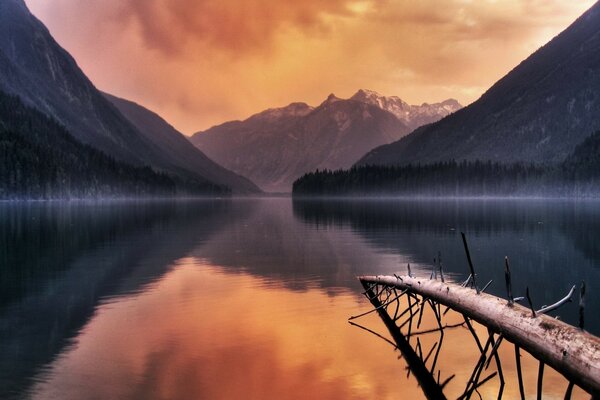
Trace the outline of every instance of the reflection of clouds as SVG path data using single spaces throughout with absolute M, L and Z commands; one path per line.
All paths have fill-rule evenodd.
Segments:
M 296 292 L 274 287 L 264 288 L 261 280 L 245 274 L 229 275 L 217 268 L 195 263 L 195 259 L 185 259 L 155 287 L 142 294 L 125 298 L 101 308 L 95 317 L 83 330 L 74 347 L 58 359 L 34 389 L 34 398 L 52 398 L 56 396 L 64 399 L 95 398 L 199 398 L 222 399 L 245 398 L 251 399 L 282 398 L 288 399 L 325 398 L 329 399 L 370 398 L 375 391 L 379 398 L 397 398 L 399 393 L 421 393 L 417 387 L 399 387 L 398 360 L 389 347 L 348 326 L 346 320 L 352 311 L 367 304 L 358 304 L 354 294 L 346 292 L 332 298 L 320 290 L 312 289 L 305 292 Z M 381 358 L 371 356 L 382 352 Z M 371 369 L 369 362 L 377 363 Z
M 0 205 L 0 244 L 0 259 L 4 259 L 0 284 L 0 398 L 21 398 L 21 391 L 30 385 L 30 377 L 38 369 L 55 358 L 93 315 L 99 302 L 118 301 L 119 296 L 142 291 L 163 275 L 172 263 L 226 224 L 223 219 L 227 213 L 229 201 L 168 202 L 160 201 L 152 202 L 111 201 L 105 202 L 58 202 L 8 203 Z
M 412 377 L 407 381 L 403 362 L 387 344 L 347 324 L 346 319 L 351 314 L 368 309 L 368 302 L 359 300 L 350 291 L 340 291 L 333 298 L 319 289 L 310 289 L 303 292 L 291 291 L 276 285 L 265 287 L 263 279 L 242 273 L 235 274 L 225 273 L 221 268 L 201 263 L 193 257 L 177 260 L 173 270 L 152 288 L 101 307 L 77 338 L 76 345 L 60 356 L 40 378 L 32 391 L 34 399 L 60 398 L 65 400 L 87 398 L 154 399 L 202 399 L 281 399 L 422 398 L 422 393 Z M 446 334 L 439 364 L 445 375 L 458 374 L 447 390 L 460 394 L 477 358 L 476 348 L 466 329 L 457 329 Z M 549 370 L 545 376 L 545 389 L 548 394 L 564 392 L 564 382 Z M 534 387 L 537 362 L 525 356 L 522 360 L 527 387 Z M 505 375 L 510 384 L 505 393 L 509 399 L 517 395 L 515 367 L 505 363 Z M 381 321 L 373 314 L 359 321 L 383 333 Z M 440 339 L 435 335 L 421 336 L 421 344 L 427 349 Z M 435 326 L 431 316 L 424 313 L 422 329 Z M 501 348 L 501 355 L 509 361 L 513 355 L 510 348 Z M 491 395 L 496 389 L 492 383 L 482 389 Z
M 230 119 L 239 119 L 266 108 L 301 100 L 318 105 L 329 91 L 346 98 L 362 86 L 390 95 L 399 95 L 410 103 L 433 102 L 454 96 L 467 105 L 505 73 L 563 29 L 592 4 L 592 0 L 578 2 L 526 0 L 464 2 L 460 0 L 441 1 L 373 0 L 284 1 L 278 0 L 215 1 L 177 0 L 106 0 L 102 2 L 67 0 L 27 0 L 28 4 L 100 87 L 153 108 L 181 129 L 190 133 Z M 396 71 L 410 72 L 398 75 Z
M 486 243 L 507 249 L 497 236 L 508 231 L 514 242 L 545 231 L 545 227 L 566 227 L 597 219 L 592 211 L 582 214 L 585 218 L 572 220 L 569 212 L 559 218 L 531 208 L 534 218 L 523 218 L 529 213 L 497 206 L 437 209 L 422 203 L 398 209 L 388 206 L 343 208 L 338 202 L 334 209 L 301 210 L 288 199 L 182 203 L 151 203 L 145 207 L 89 207 L 81 212 L 49 212 L 43 223 L 39 212 L 20 214 L 9 208 L 2 214 L 6 235 L 21 225 L 24 243 L 44 243 L 48 249 L 73 254 L 58 243 L 44 241 L 55 233 L 82 254 L 72 264 L 57 256 L 40 258 L 37 250 L 35 263 L 25 270 L 36 276 L 51 267 L 69 266 L 64 272 L 54 271 L 52 280 L 41 279 L 14 311 L 14 317 L 2 314 L 7 326 L 20 327 L 13 321 L 21 321 L 28 328 L 6 336 L 3 373 L 26 365 L 29 378 L 32 370 L 24 360 L 36 360 L 35 367 L 50 362 L 36 378 L 35 398 L 116 398 L 147 399 L 150 395 L 165 398 L 281 398 L 374 398 L 422 398 L 414 380 L 406 383 L 403 361 L 384 343 L 347 324 L 347 317 L 369 310 L 368 302 L 359 296 L 355 276 L 361 272 L 388 273 L 405 267 L 397 264 L 402 253 L 425 259 L 449 236 L 447 224 L 458 219 L 480 233 L 469 240 L 478 266 L 496 265 L 481 258 L 490 251 Z M 476 347 L 466 348 L 467 330 L 455 330 L 444 339 L 444 355 L 439 359 L 443 372 L 469 378 Z M 545 389 L 564 394 L 564 380 L 554 381 L 549 371 L 544 379 Z M 383 333 L 381 322 L 373 315 L 359 322 Z M 535 387 L 536 361 L 522 361 L 530 372 L 528 385 Z M 49 339 L 48 331 L 57 341 L 74 336 L 72 347 L 59 347 Z M 576 262 L 569 243 L 558 249 L 570 263 Z M 515 275 L 536 269 L 514 259 Z M 539 244 L 525 241 L 522 246 L 542 248 L 549 238 L 542 236 Z M 495 270 L 499 275 L 494 282 L 503 282 L 501 262 Z M 460 260 L 465 260 L 461 248 L 451 243 Z M 431 346 L 436 337 L 423 338 L 423 344 Z M 504 374 L 516 376 L 508 363 Z M 491 260 L 502 260 L 502 254 L 492 254 Z M 553 292 L 552 281 L 541 285 Z M 586 323 L 595 324 L 593 310 Z M 505 358 L 512 360 L 514 355 L 509 348 Z M 445 261 L 451 259 L 450 252 L 443 251 Z M 23 259 L 24 248 L 13 259 Z M 402 235 L 403 225 L 409 228 L 408 235 Z M 6 375 L 13 381 L 21 375 Z M 75 237 L 84 241 L 75 246 Z M 588 308 L 598 303 L 590 300 Z

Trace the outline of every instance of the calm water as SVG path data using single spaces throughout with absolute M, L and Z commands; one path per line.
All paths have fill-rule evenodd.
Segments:
M 480 282 L 495 281 L 488 291 L 504 295 L 503 256 L 511 257 L 515 295 L 522 295 L 528 285 L 537 308 L 563 296 L 571 286 L 585 280 L 588 287 L 586 328 L 600 335 L 600 204 L 590 202 L 494 201 L 293 201 L 289 199 L 264 199 L 180 202 L 110 203 L 33 203 L 0 205 L 0 398 L 65 399 L 284 399 L 420 398 L 421 392 L 413 379 L 407 378 L 404 363 L 388 344 L 347 323 L 347 317 L 370 309 L 355 277 L 361 274 L 405 273 L 408 261 L 425 277 L 435 256 L 440 250 L 448 276 L 465 279 L 467 269 L 459 231 L 466 231 Z M 474 345 L 465 346 L 465 329 L 447 336 L 440 362 L 446 375 L 457 373 L 457 379 L 470 374 L 476 354 Z M 548 373 L 544 390 L 561 398 L 565 383 Z M 559 311 L 563 320 L 576 324 L 577 308 L 574 303 Z M 383 333 L 381 321 L 371 315 L 360 322 Z M 538 368 L 534 361 L 525 359 L 525 367 Z M 535 375 L 526 376 L 527 382 L 534 382 Z M 507 364 L 505 374 L 514 368 Z

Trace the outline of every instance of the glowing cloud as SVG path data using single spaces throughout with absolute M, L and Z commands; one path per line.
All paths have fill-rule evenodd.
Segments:
M 317 0 L 295 1 L 269 0 L 107 0 L 100 2 L 89 0 L 26 0 L 31 9 L 47 26 L 60 43 L 71 52 L 91 79 L 102 89 L 139 102 L 157 111 L 185 132 L 190 133 L 229 119 L 243 118 L 262 109 L 295 101 L 319 102 L 330 92 L 349 97 L 357 88 L 369 88 L 391 95 L 398 95 L 412 103 L 438 101 L 452 96 L 467 105 L 515 65 L 566 27 L 592 4 L 593 0 L 573 1 L 508 0 L 504 1 L 432 0 Z

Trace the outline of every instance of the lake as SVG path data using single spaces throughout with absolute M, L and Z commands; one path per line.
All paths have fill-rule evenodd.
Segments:
M 388 343 L 348 323 L 348 317 L 370 310 L 356 275 L 406 273 L 407 262 L 413 266 L 413 273 L 428 278 L 434 259 L 440 252 L 447 277 L 460 282 L 469 275 L 460 232 L 466 233 L 480 284 L 493 280 L 487 292 L 505 296 L 503 260 L 508 255 L 513 272 L 513 292 L 522 296 L 528 286 L 536 309 L 562 298 L 573 285 L 587 282 L 586 330 L 600 335 L 600 203 L 589 201 L 495 200 L 292 200 L 288 198 L 263 199 L 121 202 L 40 202 L 0 204 L 0 399 L 307 399 L 415 399 L 423 396 L 413 377 L 408 377 L 404 362 Z M 478 353 L 465 328 L 448 332 L 439 363 L 444 375 L 457 374 L 448 391 L 461 394 L 460 379 L 470 374 Z M 560 399 L 566 383 L 550 372 L 546 376 L 544 390 Z M 535 389 L 537 361 L 524 357 L 527 387 Z M 565 321 L 577 325 L 577 300 L 556 312 Z M 359 321 L 376 332 L 385 332 L 381 321 L 372 313 Z M 482 389 L 483 398 L 492 397 L 497 389 L 493 382 Z M 512 399 L 519 391 L 507 384 L 506 397 Z M 507 363 L 504 373 L 512 376 L 514 367 Z

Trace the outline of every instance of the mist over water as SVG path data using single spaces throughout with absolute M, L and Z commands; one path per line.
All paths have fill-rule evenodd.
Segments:
M 414 382 L 404 380 L 403 366 L 391 349 L 347 324 L 347 317 L 370 308 L 356 279 L 356 275 L 404 273 L 409 261 L 420 276 L 428 276 L 434 258 L 440 251 L 447 276 L 460 281 L 469 274 L 459 232 L 466 232 L 481 287 L 492 278 L 489 292 L 504 296 L 503 256 L 510 257 L 515 295 L 522 295 L 528 285 L 537 309 L 565 295 L 573 284 L 587 281 L 586 330 L 600 334 L 600 247 L 594 239 L 600 232 L 600 204 L 594 202 L 473 200 L 298 201 L 271 199 L 132 202 L 9 203 L 0 205 L 0 398 L 109 398 L 232 398 L 246 394 L 246 398 L 305 398 L 306 394 L 326 398 L 371 398 L 375 389 L 384 399 L 421 393 Z M 576 301 L 557 312 L 564 321 L 577 323 Z M 447 362 L 458 365 L 461 355 L 450 352 Z M 372 328 L 381 322 L 371 319 Z
M 600 328 L 600 320 L 596 312 L 600 298 L 596 283 L 600 275 L 600 245 L 595 238 L 600 231 L 600 202 L 594 201 L 547 200 L 535 199 L 508 200 L 504 199 L 400 200 L 389 199 L 385 200 L 307 200 L 294 203 L 294 214 L 316 226 L 330 226 L 347 227 L 361 236 L 372 246 L 388 253 L 401 254 L 420 266 L 433 265 L 433 259 L 440 251 L 445 271 L 459 280 L 467 279 L 469 272 L 460 233 L 466 233 L 480 287 L 492 280 L 489 292 L 506 298 L 504 279 L 504 256 L 509 257 L 513 279 L 514 296 L 523 296 L 528 285 L 535 307 L 550 304 L 567 294 L 571 287 L 585 281 L 587 288 L 587 329 L 598 334 Z M 577 325 L 577 300 L 560 311 L 561 319 Z M 406 273 L 405 265 L 398 268 Z

